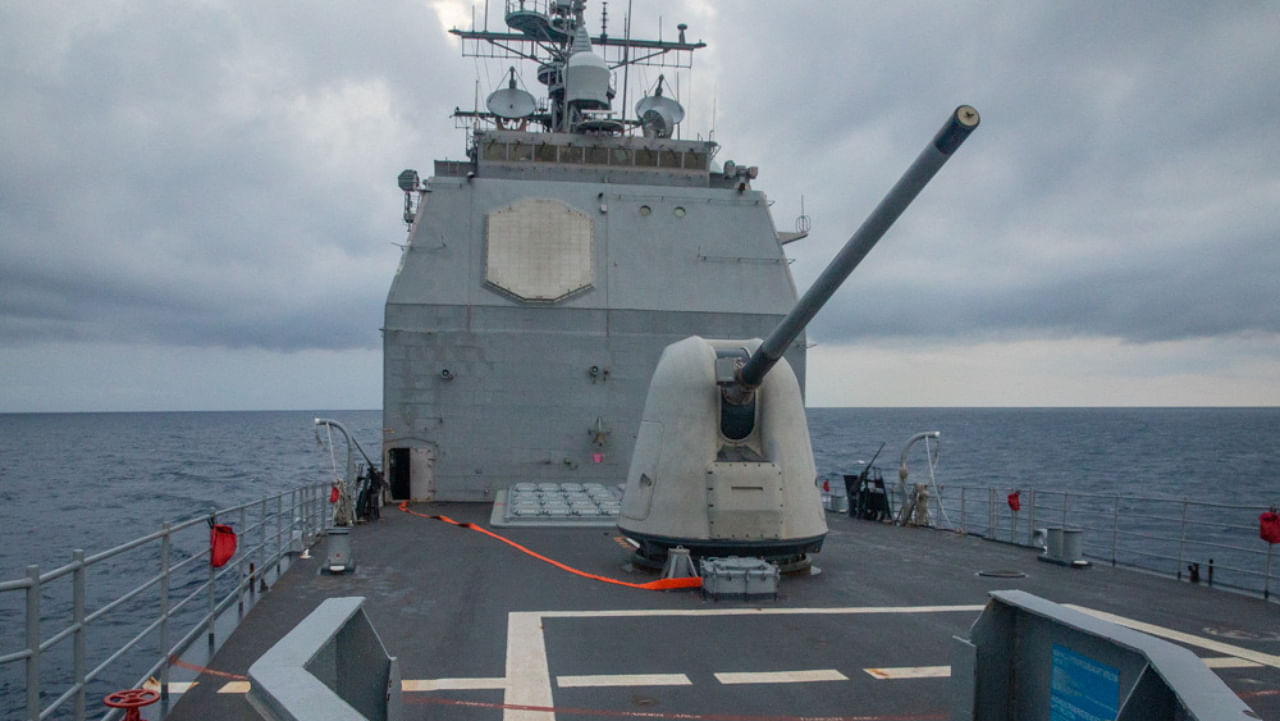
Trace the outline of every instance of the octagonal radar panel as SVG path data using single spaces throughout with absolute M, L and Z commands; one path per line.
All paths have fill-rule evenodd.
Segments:
M 535 303 L 555 303 L 592 287 L 594 276 L 593 230 L 591 217 L 557 199 L 523 198 L 507 206 L 486 214 L 486 239 L 485 280 L 488 285 L 520 301 Z
M 680 103 L 674 99 L 660 95 L 645 96 L 638 102 L 635 109 L 645 136 L 664 138 L 672 136 L 675 126 L 684 118 L 684 110 Z

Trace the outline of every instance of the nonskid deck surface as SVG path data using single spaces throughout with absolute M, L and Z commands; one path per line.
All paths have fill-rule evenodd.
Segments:
M 1187 646 L 1217 667 L 1217 673 L 1265 719 L 1280 721 L 1280 605 L 1108 566 L 1075 570 L 1037 562 L 1034 551 L 939 531 L 898 528 L 832 516 L 827 546 L 816 558 L 820 575 L 783 578 L 778 599 L 754 602 L 705 600 L 698 591 L 642 591 L 575 576 L 479 533 L 387 508 L 381 521 L 354 529 L 355 574 L 319 575 L 324 544 L 290 570 L 252 611 L 202 675 L 173 708 L 171 719 L 257 719 L 235 677 L 327 596 L 365 595 L 367 612 L 391 654 L 401 659 L 407 719 L 741 718 L 942 719 L 949 715 L 951 636 L 966 634 L 991 589 L 1011 588 L 1146 624 L 1143 629 Z M 626 569 L 627 552 L 610 529 L 510 528 L 503 535 L 543 555 L 588 573 L 638 583 L 654 577 Z M 491 510 L 485 505 L 423 504 L 413 510 L 486 524 Z M 1022 571 L 1025 578 L 990 578 L 979 571 Z

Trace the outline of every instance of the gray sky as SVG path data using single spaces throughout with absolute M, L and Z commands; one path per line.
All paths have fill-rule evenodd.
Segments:
M 983 114 L 982 125 L 810 327 L 810 405 L 1280 405 L 1280 168 L 1280 11 L 1273 3 L 1019 3 L 636 2 L 633 35 L 674 37 L 677 21 L 708 44 L 679 90 L 686 105 L 685 138 L 713 129 L 724 159 L 757 166 L 780 230 L 792 229 L 801 201 L 814 222 L 811 237 L 787 247 L 800 289 L 810 282 L 958 104 L 971 103 Z M 470 3 L 201 3 L 0 3 L 0 411 L 380 407 L 380 315 L 404 235 L 396 173 L 409 166 L 428 174 L 433 158 L 462 158 L 464 137 L 448 114 L 494 87 L 505 65 L 487 69 L 462 55 L 444 27 L 470 23 Z M 611 34 L 621 34 L 626 2 L 609 3 Z M 599 27 L 599 0 L 587 5 L 593 29 Z

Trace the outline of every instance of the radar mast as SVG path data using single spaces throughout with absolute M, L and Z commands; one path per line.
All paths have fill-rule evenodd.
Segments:
M 633 65 L 676 70 L 691 70 L 693 51 L 707 46 L 702 42 L 687 42 L 685 24 L 679 24 L 677 41 L 631 39 L 629 31 L 621 38 L 608 35 L 603 19 L 600 35 L 590 36 L 584 16 L 586 0 L 505 0 L 504 19 L 511 32 L 493 32 L 486 29 L 453 29 L 449 32 L 461 38 L 463 57 L 521 60 L 536 63 L 536 80 L 547 89 L 541 102 L 529 90 L 518 88 L 516 66 L 510 66 L 508 85 L 489 94 L 484 110 L 455 110 L 454 117 L 464 121 L 472 131 L 485 127 L 541 132 L 621 136 L 639 132 L 649 138 L 670 138 L 685 114 L 677 99 L 663 95 L 664 76 L 660 75 L 655 94 L 643 97 L 636 105 L 636 117 L 630 118 L 612 107 L 617 92 L 613 82 L 615 72 Z

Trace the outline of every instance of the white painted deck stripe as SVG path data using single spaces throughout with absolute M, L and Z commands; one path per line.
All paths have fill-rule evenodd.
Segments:
M 847 676 L 834 669 L 818 669 L 814 670 L 803 670 L 768 672 L 735 672 L 715 673 L 714 675 L 719 682 L 726 685 L 743 684 L 791 683 L 841 681 L 848 680 Z
M 504 695 L 504 704 L 511 706 L 533 706 L 551 708 L 553 704 L 550 674 L 541 620 L 544 614 L 537 612 L 511 612 L 508 617 L 507 650 L 505 676 L 507 683 Z M 556 715 L 551 712 L 512 708 L 504 708 L 503 721 L 554 721 Z
M 1201 657 L 1206 666 L 1212 669 L 1247 668 L 1256 667 L 1261 667 L 1262 664 L 1252 661 L 1240 658 L 1229 656 L 1224 657 Z
M 871 668 L 862 669 L 874 678 L 882 680 L 923 678 L 945 678 L 951 676 L 951 669 L 949 665 L 941 666 L 893 667 Z
M 952 612 L 978 612 L 984 609 L 984 604 L 958 604 L 954 605 L 808 608 L 665 609 L 657 610 L 569 611 L 513 612 L 508 615 L 508 628 L 504 703 L 510 706 L 533 706 L 549 708 L 553 706 L 550 674 L 542 628 L 543 618 L 612 618 L 742 616 L 800 615 L 901 614 L 918 614 Z M 506 708 L 503 715 L 504 721 L 556 721 L 554 712 Z M 819 678 L 803 680 L 847 680 L 841 673 L 838 678 Z M 795 676 L 789 681 L 756 681 L 761 682 L 797 682 Z M 794 674 L 798 672 L 783 672 L 775 675 Z
M 558 676 L 556 680 L 559 688 L 638 686 L 688 686 L 693 684 L 686 674 L 614 674 L 612 675 L 580 675 L 576 676 L 566 675 Z
M 251 683 L 248 681 L 232 681 L 224 684 L 218 689 L 217 693 L 222 694 L 245 694 L 249 692 Z M 172 690 L 172 682 L 170 685 Z
M 918 614 L 948 612 L 980 612 L 986 607 L 982 604 L 958 604 L 954 605 L 911 606 L 840 607 L 829 608 L 760 608 L 690 609 L 613 610 L 591 611 L 547 611 L 536 614 L 544 618 L 612 618 L 635 617 L 670 617 L 800 615 L 908 614 Z
M 1100 619 L 1160 637 L 1223 654 L 1251 661 L 1276 668 L 1280 668 L 1280 656 L 1268 654 L 1179 631 L 1076 605 L 1067 604 L 1068 607 Z
M 177 694 L 185 693 L 198 684 L 198 682 L 188 682 L 170 681 L 168 685 L 170 693 Z M 143 689 L 157 692 L 161 692 L 161 686 L 158 680 L 152 677 L 142 684 Z
M 441 690 L 476 690 L 505 689 L 507 685 L 506 679 L 498 677 L 479 677 L 475 678 L 407 679 L 402 680 L 402 692 L 427 692 Z

